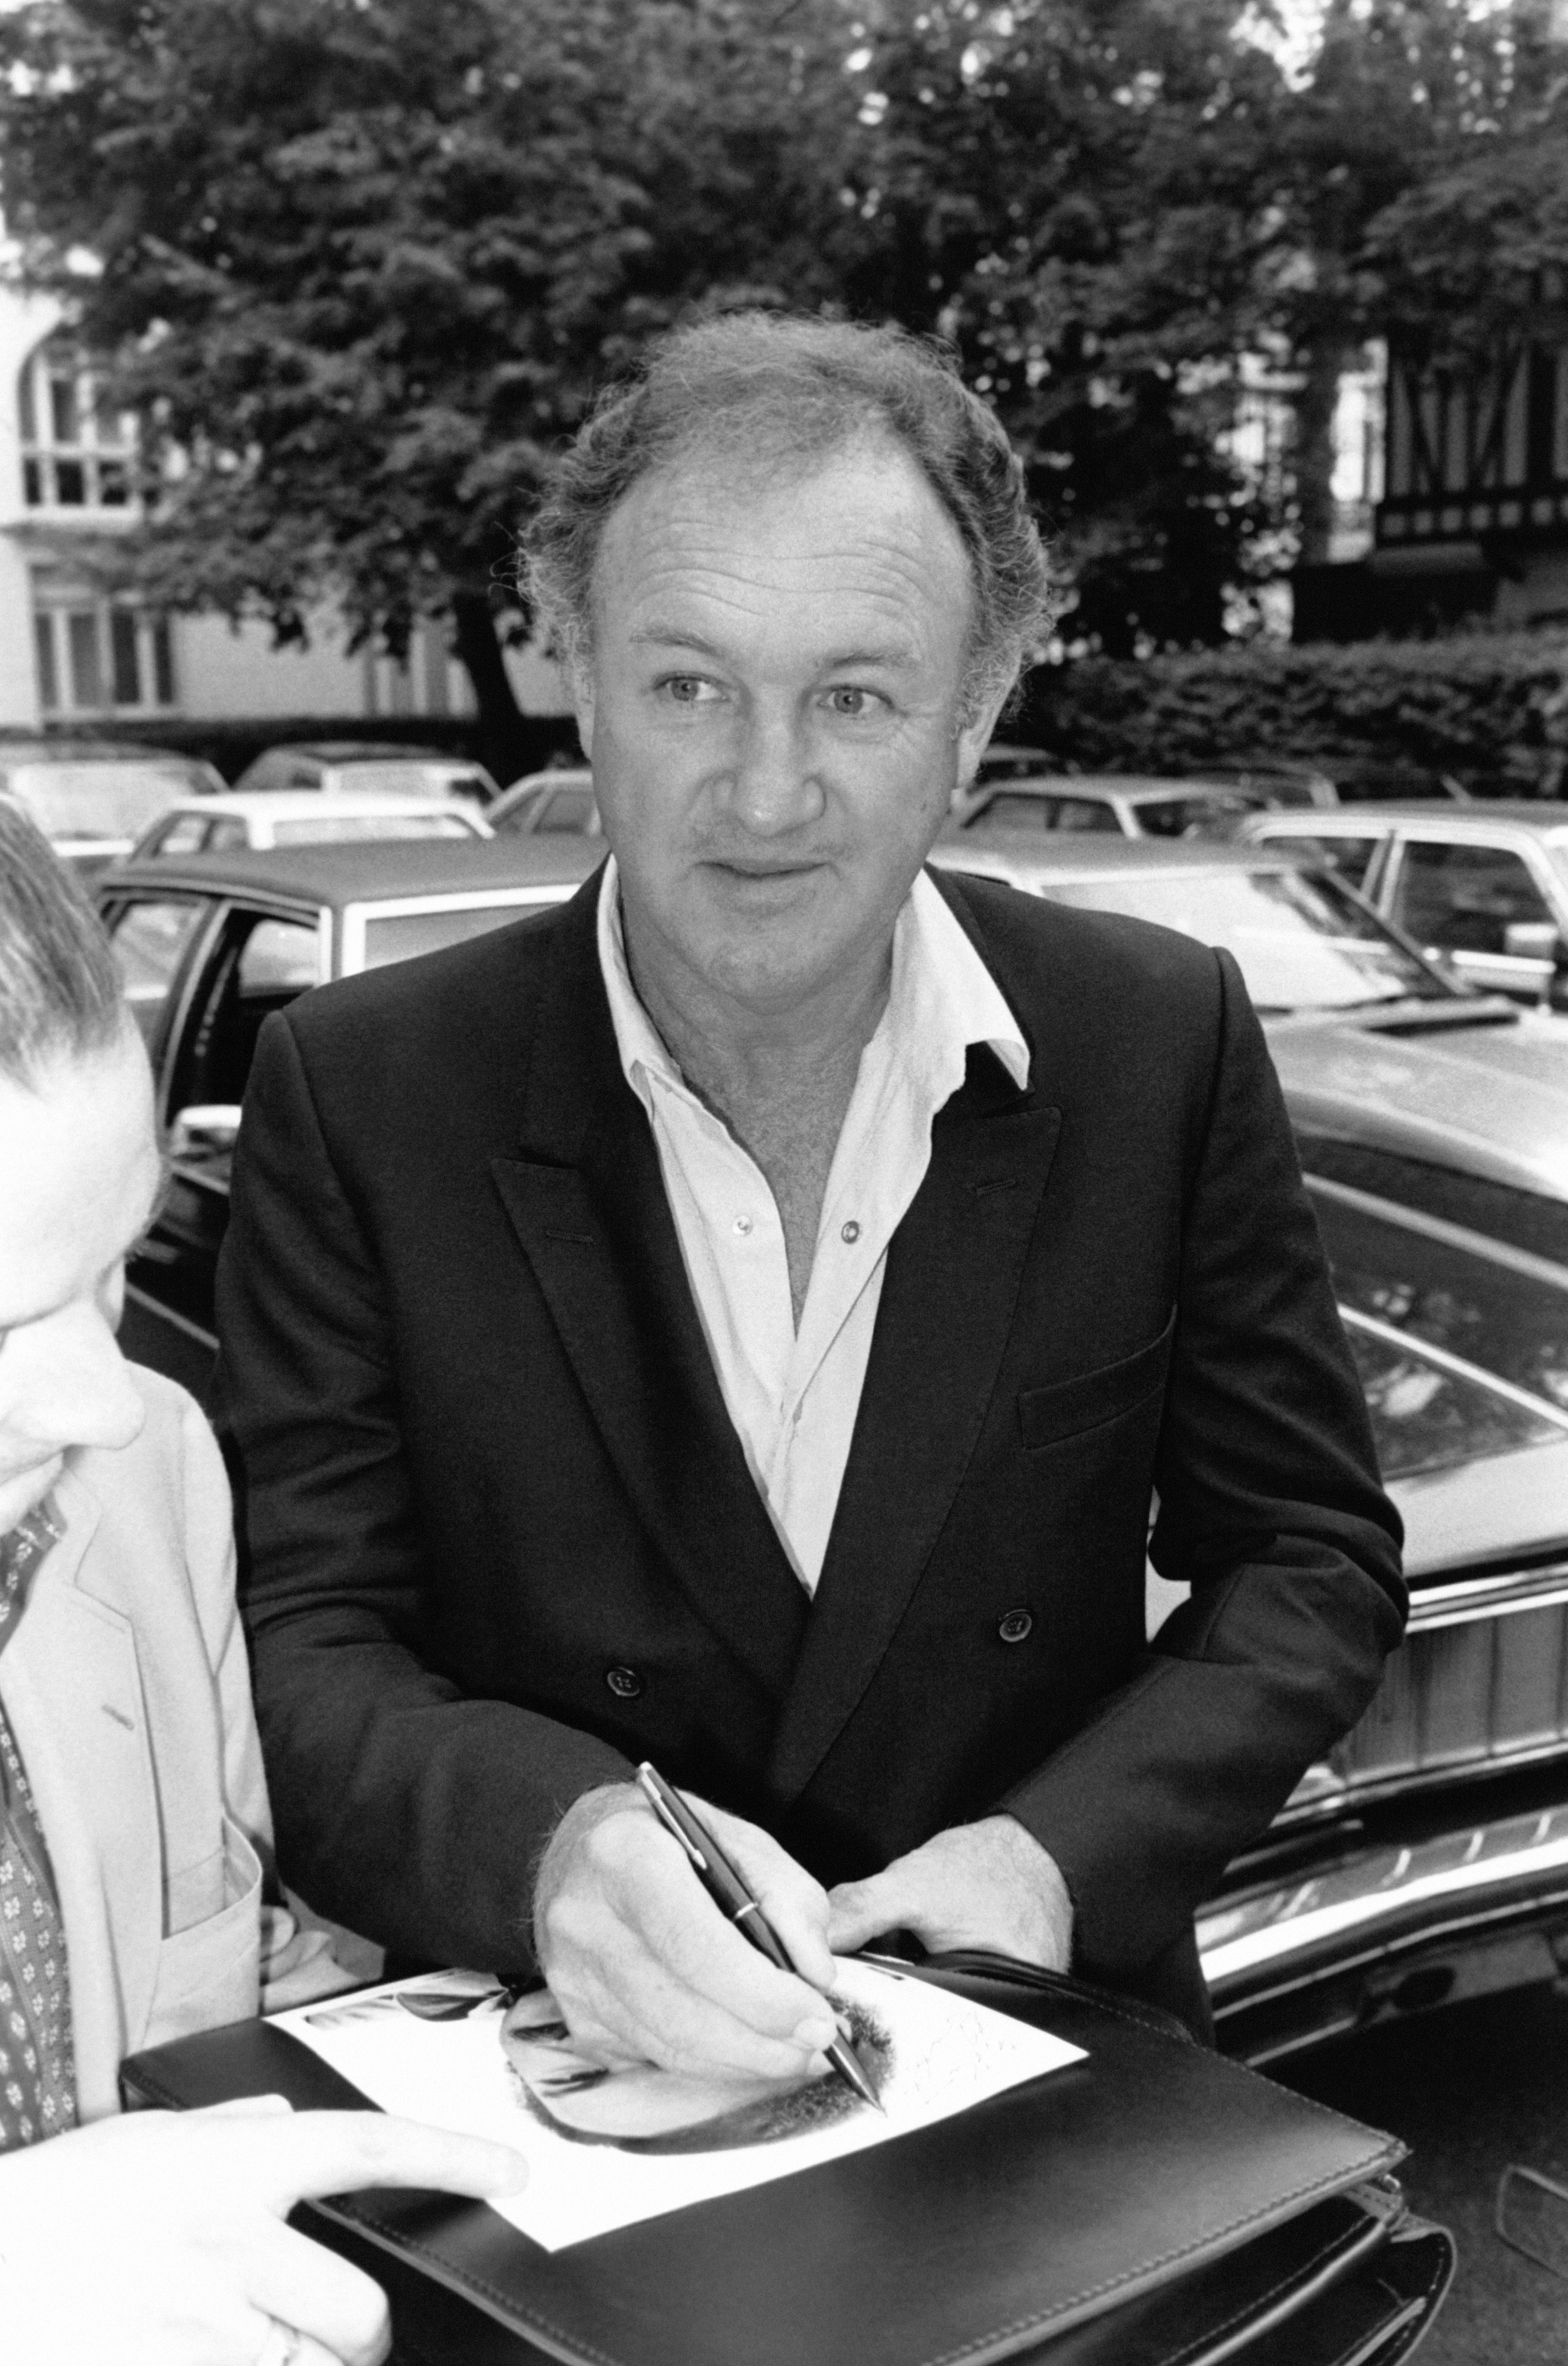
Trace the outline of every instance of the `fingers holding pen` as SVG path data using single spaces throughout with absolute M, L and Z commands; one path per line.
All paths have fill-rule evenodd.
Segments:
M 812 1982 L 776 1967 L 743 1938 L 708 1895 L 678 1842 L 659 1824 L 640 1791 L 629 1785 L 589 1795 L 563 1819 L 541 1868 L 535 1903 L 536 1946 L 542 1967 L 576 2041 L 606 2061 L 642 2059 L 669 2067 L 767 2079 L 795 2078 L 836 2034 L 832 2011 Z M 709 1809 L 716 1836 L 758 1890 L 766 1890 L 805 1955 L 832 1978 L 825 1945 L 827 1898 L 765 1834 Z

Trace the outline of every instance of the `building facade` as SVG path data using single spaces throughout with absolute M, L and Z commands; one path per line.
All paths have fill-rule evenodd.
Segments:
M 137 725 L 140 737 L 161 720 L 232 724 L 464 716 L 474 711 L 467 672 L 451 655 L 441 622 L 421 624 L 405 664 L 366 649 L 350 653 L 342 622 L 327 611 L 311 620 L 308 647 L 277 649 L 260 618 L 232 625 L 218 615 L 162 615 L 102 588 L 102 555 L 137 523 L 131 490 L 132 422 L 105 407 L 90 365 L 52 303 L 0 287 L 0 729 L 29 731 Z M 508 665 L 524 714 L 561 715 L 568 705 L 557 670 L 530 650 L 508 652 Z

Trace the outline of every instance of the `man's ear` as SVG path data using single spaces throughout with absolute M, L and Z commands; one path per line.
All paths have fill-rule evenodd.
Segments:
M 568 689 L 576 718 L 578 736 L 585 758 L 591 761 L 595 704 L 591 665 L 580 658 L 570 662 L 566 670 Z
M 980 760 L 989 743 L 1000 715 L 1015 684 L 1015 676 L 997 692 L 959 732 L 958 739 L 958 789 L 966 793 L 972 784 Z

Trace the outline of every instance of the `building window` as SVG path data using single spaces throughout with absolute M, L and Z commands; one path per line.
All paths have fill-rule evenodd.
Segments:
M 176 682 L 169 620 L 121 604 L 86 598 L 39 604 L 33 617 L 39 707 L 45 714 L 100 714 L 150 711 L 176 704 Z
M 129 459 L 131 422 L 105 407 L 89 368 L 68 338 L 49 339 L 24 362 L 18 379 L 17 408 L 22 450 L 22 488 L 25 505 L 30 509 L 124 509 L 130 501 Z

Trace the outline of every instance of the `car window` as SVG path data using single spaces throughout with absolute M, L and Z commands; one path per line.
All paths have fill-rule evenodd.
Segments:
M 1221 827 L 1262 806 L 1261 797 L 1225 792 L 1171 796 L 1156 796 L 1134 800 L 1133 808 L 1141 834 L 1176 839 Z
M 1254 1004 L 1263 1011 L 1332 1010 L 1409 997 L 1447 998 L 1453 989 L 1394 940 L 1379 920 L 1331 874 L 1241 869 L 1138 870 L 1090 880 L 1051 882 L 1040 891 L 1053 898 L 1152 920 L 1229 951 L 1238 962 Z
M 549 793 L 534 826 L 539 832 L 579 835 L 592 831 L 595 821 L 594 792 L 588 787 L 567 787 Z
M 1532 1446 L 1561 1442 L 1566 1433 L 1546 1416 L 1533 1412 L 1474 1379 L 1450 1371 L 1378 1334 L 1369 1334 L 1350 1321 L 1348 1335 L 1371 1417 L 1382 1475 L 1387 1481 Z
M 546 789 L 534 789 L 519 797 L 505 812 L 491 815 L 492 828 L 499 834 L 524 834 L 537 828 L 537 817 L 542 802 L 552 793 Z
M 1034 794 L 1002 789 L 992 794 L 967 826 L 981 833 L 993 829 L 1014 829 L 1120 832 L 1114 810 L 1103 801 L 1050 794 Z
M 1338 1297 L 1343 1304 L 1496 1377 L 1568 1414 L 1568 1269 L 1555 1286 L 1532 1259 L 1504 1261 L 1456 1240 L 1439 1224 L 1426 1226 L 1320 1179 L 1309 1185 Z
M 339 814 L 279 820 L 273 826 L 273 843 L 279 848 L 301 844 L 376 839 L 469 839 L 475 835 L 460 814 Z
M 566 884 L 541 891 L 537 901 L 387 914 L 370 911 L 365 920 L 364 966 L 369 970 L 461 942 L 526 917 L 532 909 L 566 898 L 576 890 Z
M 181 815 L 174 817 L 157 835 L 149 847 L 148 851 L 168 856 L 190 854 L 200 851 L 206 841 L 209 825 L 204 817 L 194 815 Z
M 289 767 L 286 775 L 280 775 L 281 784 L 292 789 L 319 791 L 323 784 L 323 776 L 319 767 L 297 761 Z M 275 783 L 270 777 L 263 785 L 270 787 Z
M 1298 1125 L 1297 1133 L 1303 1164 L 1311 1175 L 1336 1181 L 1568 1268 L 1568 1205 L 1560 1200 L 1390 1151 L 1382 1146 L 1332 1137 Z
M 259 1033 L 264 1020 L 319 982 L 319 939 L 313 921 L 280 918 L 241 909 L 231 913 L 196 994 L 172 1080 L 171 1114 L 194 1104 L 239 1104 L 242 1099 Z
M 485 803 L 494 794 L 494 787 L 487 775 L 476 772 L 464 772 L 446 774 L 442 783 L 447 794 Z
M 145 1043 L 153 1046 L 175 976 L 207 906 L 194 898 L 129 902 L 109 915 L 107 927 L 127 1000 Z
M 1376 835 L 1329 835 L 1318 832 L 1309 835 L 1290 831 L 1264 831 L 1257 834 L 1263 842 L 1278 846 L 1282 851 L 1294 852 L 1305 860 L 1318 862 L 1331 867 L 1357 889 L 1362 886 L 1380 839 Z
M 234 851 L 246 850 L 251 842 L 246 823 L 238 817 L 230 816 L 216 820 L 206 826 L 205 851 Z
M 369 759 L 341 761 L 334 769 L 334 786 L 347 791 L 442 798 L 447 794 L 450 782 L 444 772 L 418 759 Z
M 1521 856 L 1505 847 L 1408 840 L 1402 848 L 1391 918 L 1420 944 L 1452 952 L 1500 954 L 1506 951 L 1505 931 L 1510 924 L 1551 921 L 1552 916 Z

